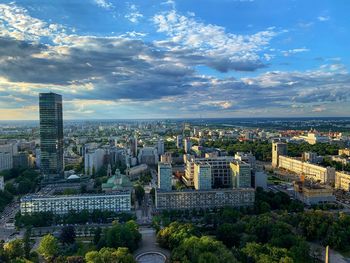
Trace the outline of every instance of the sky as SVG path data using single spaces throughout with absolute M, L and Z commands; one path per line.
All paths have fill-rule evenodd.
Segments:
M 0 120 L 38 120 L 38 93 L 43 92 L 53 92 L 63 94 L 64 119 L 192 118 L 267 117 L 311 117 L 350 116 L 350 18 L 350 2 L 346 0 L 167 0 L 160 1 L 152 0 L 131 1 L 111 0 L 64 0 L 56 1 L 38 0 L 8 1 L 0 0 Z

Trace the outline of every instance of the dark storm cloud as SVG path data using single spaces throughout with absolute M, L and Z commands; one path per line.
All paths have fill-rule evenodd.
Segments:
M 93 97 L 97 99 L 144 99 L 149 100 L 187 93 L 193 70 L 184 65 L 164 60 L 165 54 L 161 51 L 157 50 L 150 44 L 143 43 L 142 41 L 116 38 L 77 37 L 70 45 L 49 47 L 42 45 L 37 45 L 13 39 L 1 39 L 2 43 L 7 43 L 0 48 L 3 61 L 0 66 L 0 74 L 13 82 L 22 82 L 59 85 L 75 85 L 93 84 L 94 90 L 85 90 L 75 96 L 83 98 Z M 17 53 L 15 60 L 13 56 Z

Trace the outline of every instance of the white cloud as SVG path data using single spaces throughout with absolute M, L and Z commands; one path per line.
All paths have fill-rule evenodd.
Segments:
M 96 4 L 100 7 L 105 9 L 108 10 L 112 8 L 113 8 L 113 4 L 105 0 L 94 0 L 95 4 Z
M 0 36 L 5 37 L 9 37 L 14 38 L 20 40 L 39 41 L 41 37 L 47 37 L 51 38 L 55 36 L 65 35 L 65 29 L 63 26 L 56 24 L 50 24 L 43 21 L 39 19 L 31 17 L 28 13 L 26 9 L 17 6 L 13 4 L 5 5 L 7 4 L 0 4 Z
M 212 59 L 212 64 L 225 63 L 222 71 L 227 71 L 230 67 L 230 63 L 234 69 L 238 63 L 256 62 L 261 65 L 260 59 L 270 58 L 266 52 L 263 53 L 267 55 L 259 54 L 267 48 L 272 38 L 280 32 L 276 32 L 275 28 L 271 27 L 264 31 L 261 31 L 251 35 L 239 35 L 226 32 L 225 28 L 220 26 L 198 22 L 193 16 L 187 17 L 179 14 L 174 10 L 171 11 L 157 14 L 152 18 L 155 24 L 158 32 L 164 33 L 169 37 L 168 42 L 168 46 L 171 51 L 176 51 L 192 49 L 194 56 L 205 56 Z M 156 44 L 164 45 L 164 41 Z M 223 65 L 219 65 L 218 68 Z
M 138 23 L 139 21 L 143 16 L 138 10 L 136 6 L 137 5 L 132 4 L 130 7 L 130 10 L 131 12 L 125 15 L 125 18 L 129 20 L 130 22 L 134 23 Z
M 322 22 L 324 22 L 330 20 L 330 17 L 328 16 L 318 16 L 318 20 Z
M 299 53 L 303 52 L 307 52 L 310 51 L 310 50 L 304 47 L 305 48 L 299 48 L 291 49 L 286 51 L 282 51 L 282 53 L 284 56 L 288 56 Z

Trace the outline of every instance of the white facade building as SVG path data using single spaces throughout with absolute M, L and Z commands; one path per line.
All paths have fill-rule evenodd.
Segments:
M 70 211 L 80 212 L 84 210 L 91 212 L 95 210 L 100 210 L 118 212 L 127 212 L 131 210 L 131 195 L 130 191 L 119 191 L 121 192 L 106 194 L 99 194 L 77 195 L 70 195 L 66 196 L 62 195 L 53 196 L 37 195 L 28 195 L 21 198 L 20 210 L 22 215 L 25 214 L 30 214 L 40 212 L 51 212 L 54 214 L 66 214 Z

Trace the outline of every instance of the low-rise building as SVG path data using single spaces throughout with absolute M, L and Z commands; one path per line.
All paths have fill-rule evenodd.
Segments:
M 38 212 L 51 212 L 54 214 L 66 214 L 70 211 L 80 212 L 84 210 L 91 212 L 98 210 L 118 212 L 127 212 L 131 210 L 131 195 L 130 191 L 122 191 L 108 194 L 97 194 L 75 195 L 28 195 L 21 198 L 20 209 L 22 215 L 27 214 L 32 214 Z
M 229 206 L 236 207 L 247 206 L 251 206 L 254 204 L 255 196 L 255 190 L 252 188 L 242 188 L 238 189 L 222 189 L 200 190 L 193 190 L 171 191 L 164 191 L 157 189 L 156 194 L 156 210 L 175 209 L 202 209 L 220 207 Z
M 295 198 L 308 205 L 323 203 L 335 202 L 337 200 L 336 199 L 333 193 L 333 189 L 330 187 L 322 186 L 317 184 L 302 182 L 298 182 L 294 183 L 294 188 Z

